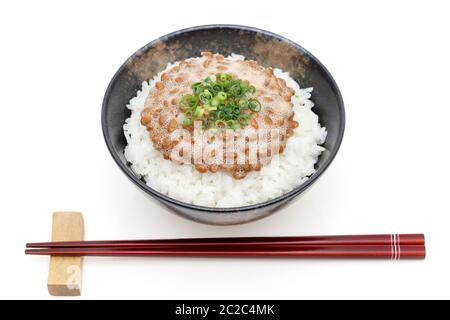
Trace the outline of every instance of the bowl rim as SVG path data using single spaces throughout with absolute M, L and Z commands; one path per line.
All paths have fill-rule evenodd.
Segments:
M 140 189 L 161 201 L 170 203 L 180 207 L 194 211 L 213 213 L 227 213 L 251 211 L 270 206 L 295 197 L 307 189 L 318 180 L 318 179 L 329 166 L 334 159 L 341 145 L 343 139 L 345 128 L 345 111 L 343 99 L 337 84 L 331 74 L 326 68 L 315 56 L 298 44 L 284 37 L 266 30 L 248 26 L 229 24 L 210 24 L 208 25 L 202 25 L 181 29 L 162 36 L 150 42 L 131 55 L 120 67 L 116 72 L 110 82 L 105 93 L 102 105 L 101 116 L 101 121 L 103 136 L 109 151 L 115 162 L 128 178 L 132 180 Z M 336 144 L 333 150 L 327 150 L 331 153 L 328 158 L 317 171 L 316 171 L 304 182 L 290 191 L 272 199 L 259 203 L 250 205 L 234 207 L 227 207 L 223 208 L 202 206 L 188 203 L 170 197 L 150 187 L 137 177 L 127 165 L 122 162 L 115 150 L 109 137 L 109 129 L 106 124 L 106 111 L 109 98 L 116 80 L 129 64 L 133 60 L 144 52 L 158 43 L 179 35 L 185 33 L 210 29 L 235 29 L 263 34 L 281 41 L 287 42 L 316 63 L 330 80 L 332 86 L 336 94 L 339 109 L 340 125 L 338 132 Z

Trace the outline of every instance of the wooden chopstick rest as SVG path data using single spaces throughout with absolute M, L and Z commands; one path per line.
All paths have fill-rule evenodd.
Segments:
M 83 257 L 79 256 L 52 256 L 50 259 L 49 273 L 48 278 L 48 290 L 51 296 L 77 296 L 81 295 L 81 274 Z M 80 212 L 53 212 L 52 237 L 52 241 L 84 241 L 84 226 L 83 217 Z

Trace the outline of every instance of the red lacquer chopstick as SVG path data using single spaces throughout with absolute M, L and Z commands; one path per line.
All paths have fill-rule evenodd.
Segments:
M 42 249 L 34 249 L 26 250 L 26 254 L 39 255 L 70 256 L 196 256 L 243 257 L 289 257 L 322 258 L 380 258 L 397 260 L 400 259 L 424 259 L 426 255 L 425 245 L 400 245 L 396 246 L 386 245 L 307 245 L 309 246 L 287 247 L 275 247 L 257 248 L 251 249 L 247 247 L 240 249 L 222 249 L 216 250 L 212 248 L 203 248 L 197 249 L 193 248 L 185 249 L 176 248 L 156 249 L 135 249 L 105 248 L 64 248 Z
M 227 246 L 250 245 L 258 246 L 277 245 L 425 245 L 425 238 L 423 234 L 383 234 L 381 235 L 351 235 L 329 236 L 305 236 L 299 237 L 295 236 L 287 237 L 240 237 L 218 238 L 201 238 L 179 239 L 162 239 L 140 240 L 120 240 L 98 241 L 64 242 L 50 242 L 30 243 L 26 244 L 27 248 L 87 248 L 91 247 L 96 248 L 121 247 L 125 248 L 173 246 L 182 246 L 186 245 L 195 246 L 214 246 L 218 245 Z

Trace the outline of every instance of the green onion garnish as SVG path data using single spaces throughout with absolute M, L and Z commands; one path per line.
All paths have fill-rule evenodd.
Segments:
M 183 121 L 183 125 L 191 125 L 195 119 L 202 120 L 203 126 L 205 128 L 215 127 L 225 129 L 235 129 L 244 127 L 248 125 L 252 114 L 261 111 L 262 105 L 254 96 L 256 88 L 247 81 L 234 78 L 231 74 L 225 73 L 214 76 L 208 77 L 201 82 L 195 83 L 192 87 L 193 94 L 184 95 L 180 100 L 179 106 L 185 117 Z
M 261 109 L 261 103 L 256 99 L 252 99 L 248 101 L 248 107 L 251 111 L 255 112 L 259 112 Z
M 227 125 L 225 121 L 221 120 L 216 120 L 215 123 L 216 127 L 221 128 L 225 128 Z
M 202 107 L 198 106 L 198 108 L 197 106 L 194 113 L 194 117 L 199 118 L 201 118 L 202 117 L 204 113 L 204 109 Z
M 184 118 L 183 123 L 183 125 L 188 126 L 192 124 L 192 120 L 189 118 Z
M 227 98 L 227 94 L 224 92 L 222 91 L 217 94 L 217 98 L 221 101 L 225 101 Z

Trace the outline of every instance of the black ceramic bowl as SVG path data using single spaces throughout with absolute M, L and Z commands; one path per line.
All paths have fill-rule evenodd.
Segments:
M 102 112 L 102 129 L 107 146 L 116 163 L 131 181 L 148 195 L 154 198 L 180 215 L 199 222 L 214 224 L 238 224 L 258 219 L 266 216 L 290 202 L 308 189 L 323 174 L 334 158 L 340 146 L 343 137 L 345 121 L 344 104 L 338 88 L 331 75 L 314 56 L 297 44 L 273 33 L 249 27 L 230 25 L 208 25 L 176 31 L 151 42 L 132 55 L 119 69 L 111 81 L 104 97 Z M 266 202 L 248 206 L 231 208 L 213 208 L 194 205 L 175 200 L 149 187 L 132 172 L 124 156 L 126 142 L 123 132 L 124 120 L 130 116 L 130 112 L 125 106 L 141 87 L 142 82 L 151 79 L 169 63 L 193 57 L 199 56 L 202 51 L 218 52 L 224 55 L 235 53 L 244 55 L 248 59 L 252 59 L 267 67 L 277 67 L 290 72 L 291 76 L 303 87 L 315 87 L 311 97 L 315 104 L 314 111 L 319 117 L 321 125 L 327 127 L 328 135 L 324 145 L 325 149 L 316 165 L 317 170 L 307 181 L 288 193 Z

